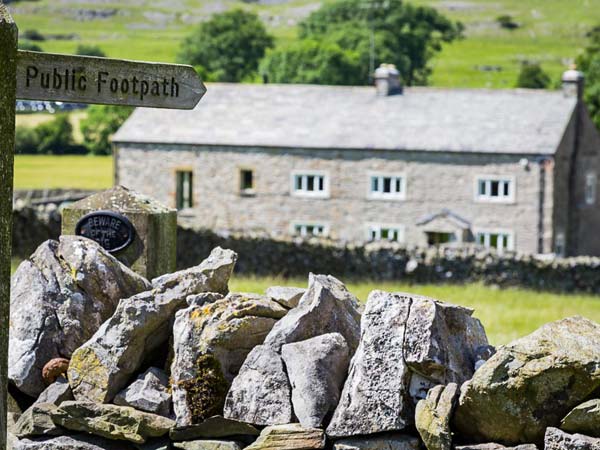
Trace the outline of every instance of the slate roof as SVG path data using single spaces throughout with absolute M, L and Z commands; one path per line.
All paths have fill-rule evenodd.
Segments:
M 405 88 L 403 95 L 376 97 L 374 87 L 343 87 L 302 85 L 208 84 L 208 92 L 193 111 L 138 108 L 112 139 L 116 142 L 306 148 L 408 150 L 552 155 L 556 151 L 576 105 L 576 98 L 563 95 L 562 91 L 416 88 Z

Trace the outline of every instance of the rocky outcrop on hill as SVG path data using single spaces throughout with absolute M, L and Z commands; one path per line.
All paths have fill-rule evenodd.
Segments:
M 263 295 L 229 292 L 228 282 L 238 255 L 218 247 L 201 265 L 157 278 L 150 283 L 130 273 L 88 241 L 72 238 L 42 245 L 30 263 L 12 279 L 17 293 L 25 297 L 30 280 L 35 280 L 33 292 L 44 293 L 48 329 L 39 323 L 41 336 L 53 335 L 71 347 L 78 341 L 57 331 L 55 317 L 71 317 L 70 328 L 79 320 L 80 336 L 91 334 L 67 355 L 54 353 L 56 346 L 28 344 L 38 359 L 31 379 L 11 387 L 25 411 L 10 401 L 9 440 L 13 449 L 214 450 L 303 450 L 318 449 L 349 450 L 535 450 L 600 450 L 599 414 L 600 370 L 600 325 L 578 316 L 557 321 L 495 351 L 487 341 L 485 331 L 470 309 L 418 295 L 372 291 L 361 316 L 359 302 L 338 279 L 325 275 L 310 275 L 308 289 L 275 287 Z M 63 305 L 81 300 L 81 310 L 65 316 Z M 76 268 L 69 282 L 67 271 Z M 36 277 L 23 277 L 30 270 Z

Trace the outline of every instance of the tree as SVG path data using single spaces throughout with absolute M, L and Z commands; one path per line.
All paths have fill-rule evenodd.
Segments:
M 22 38 L 26 40 L 35 41 L 42 41 L 46 40 L 42 33 L 35 29 L 28 29 L 30 30 L 25 30 L 22 34 Z
M 85 56 L 102 57 L 106 57 L 106 55 L 102 49 L 99 46 L 95 45 L 83 44 L 79 44 L 76 49 L 75 54 Z
M 305 39 L 297 42 L 286 48 L 279 49 L 269 52 L 261 64 L 261 72 L 268 77 L 268 82 L 281 83 L 298 83 L 344 85 L 356 85 L 361 83 L 361 69 L 358 65 L 356 55 L 352 52 L 344 51 L 337 44 Z
M 39 45 L 34 43 L 31 41 L 23 40 L 18 41 L 18 46 L 20 50 L 34 51 L 39 52 L 43 52 L 43 50 Z
M 589 43 L 585 51 L 577 60 L 577 67 L 585 74 L 585 83 L 584 100 L 597 127 L 600 129 L 600 24 L 590 31 L 587 35 L 589 39 Z
M 545 89 L 550 86 L 551 80 L 549 76 L 541 67 L 538 63 L 523 63 L 517 80 L 517 87 L 521 88 L 538 89 Z
M 370 62 L 372 49 L 375 67 L 382 63 L 391 63 L 396 65 L 407 85 L 425 84 L 431 71 L 427 64 L 435 54 L 441 50 L 443 44 L 462 37 L 463 25 L 459 22 L 453 22 L 432 8 L 407 4 L 400 0 L 341 0 L 323 6 L 300 23 L 299 38 L 337 44 L 342 50 L 354 52 L 355 64 L 360 67 L 360 85 L 369 83 L 371 66 Z
M 73 128 L 69 120 L 68 114 L 58 114 L 52 121 L 41 124 L 34 128 L 39 140 L 38 149 L 38 153 L 43 154 L 61 154 L 68 153 L 73 144 L 73 135 L 72 137 Z
M 217 81 L 238 82 L 250 77 L 255 74 L 260 61 L 264 56 L 267 49 L 273 47 L 273 37 L 267 33 L 265 27 L 256 14 L 250 13 L 239 9 L 213 15 L 210 20 L 199 25 L 197 29 L 183 41 L 180 52 L 177 58 L 179 62 L 196 66 L 200 66 L 210 74 L 210 78 Z
M 84 138 L 84 144 L 92 154 L 99 155 L 106 155 L 111 154 L 111 147 L 110 138 L 119 128 L 129 116 L 134 108 L 129 107 L 102 105 L 94 105 L 88 108 L 87 117 L 81 121 L 80 127 Z
M 513 30 L 519 28 L 519 24 L 518 23 L 514 21 L 513 17 L 509 15 L 501 15 L 496 18 L 496 20 L 500 26 L 501 27 L 509 30 Z
M 15 132 L 15 154 L 35 154 L 38 152 L 39 140 L 38 134 L 34 128 L 20 125 L 16 127 Z

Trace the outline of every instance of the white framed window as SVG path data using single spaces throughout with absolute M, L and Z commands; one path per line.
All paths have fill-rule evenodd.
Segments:
M 294 222 L 291 227 L 292 234 L 296 236 L 306 237 L 315 236 L 326 237 L 329 233 L 329 228 L 328 224 L 315 222 Z
M 329 177 L 326 172 L 318 171 L 293 171 L 291 179 L 291 191 L 293 195 L 298 196 L 325 198 L 329 197 Z
M 376 173 L 369 173 L 369 186 L 368 197 L 374 199 L 385 199 L 402 200 L 406 198 L 406 178 L 404 174 Z
M 193 172 L 190 170 L 176 170 L 175 174 L 176 178 L 176 208 L 180 210 L 193 207 Z
M 555 237 L 554 247 L 554 251 L 557 256 L 565 256 L 566 250 L 566 244 L 565 233 L 563 232 L 558 232 Z
M 515 192 L 516 182 L 514 177 L 510 176 L 478 176 L 475 181 L 475 199 L 478 201 L 489 202 L 512 203 L 515 199 Z
M 478 230 L 475 234 L 475 240 L 477 244 L 487 248 L 495 249 L 500 253 L 514 250 L 514 234 L 512 231 L 504 230 Z
M 595 172 L 587 172 L 585 179 L 585 203 L 588 205 L 593 205 L 596 203 L 597 181 L 597 176 Z
M 368 241 L 378 241 L 385 240 L 395 242 L 404 242 L 405 238 L 405 230 L 403 225 L 381 224 L 368 224 Z

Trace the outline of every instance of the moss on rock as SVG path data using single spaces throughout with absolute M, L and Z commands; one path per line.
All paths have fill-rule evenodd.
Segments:
M 218 360 L 212 355 L 206 354 L 201 356 L 197 359 L 196 366 L 197 377 L 179 382 L 176 384 L 187 393 L 187 402 L 192 418 L 192 423 L 199 423 L 213 416 L 222 414 L 225 398 L 229 388 L 229 384 L 223 374 L 221 366 Z

